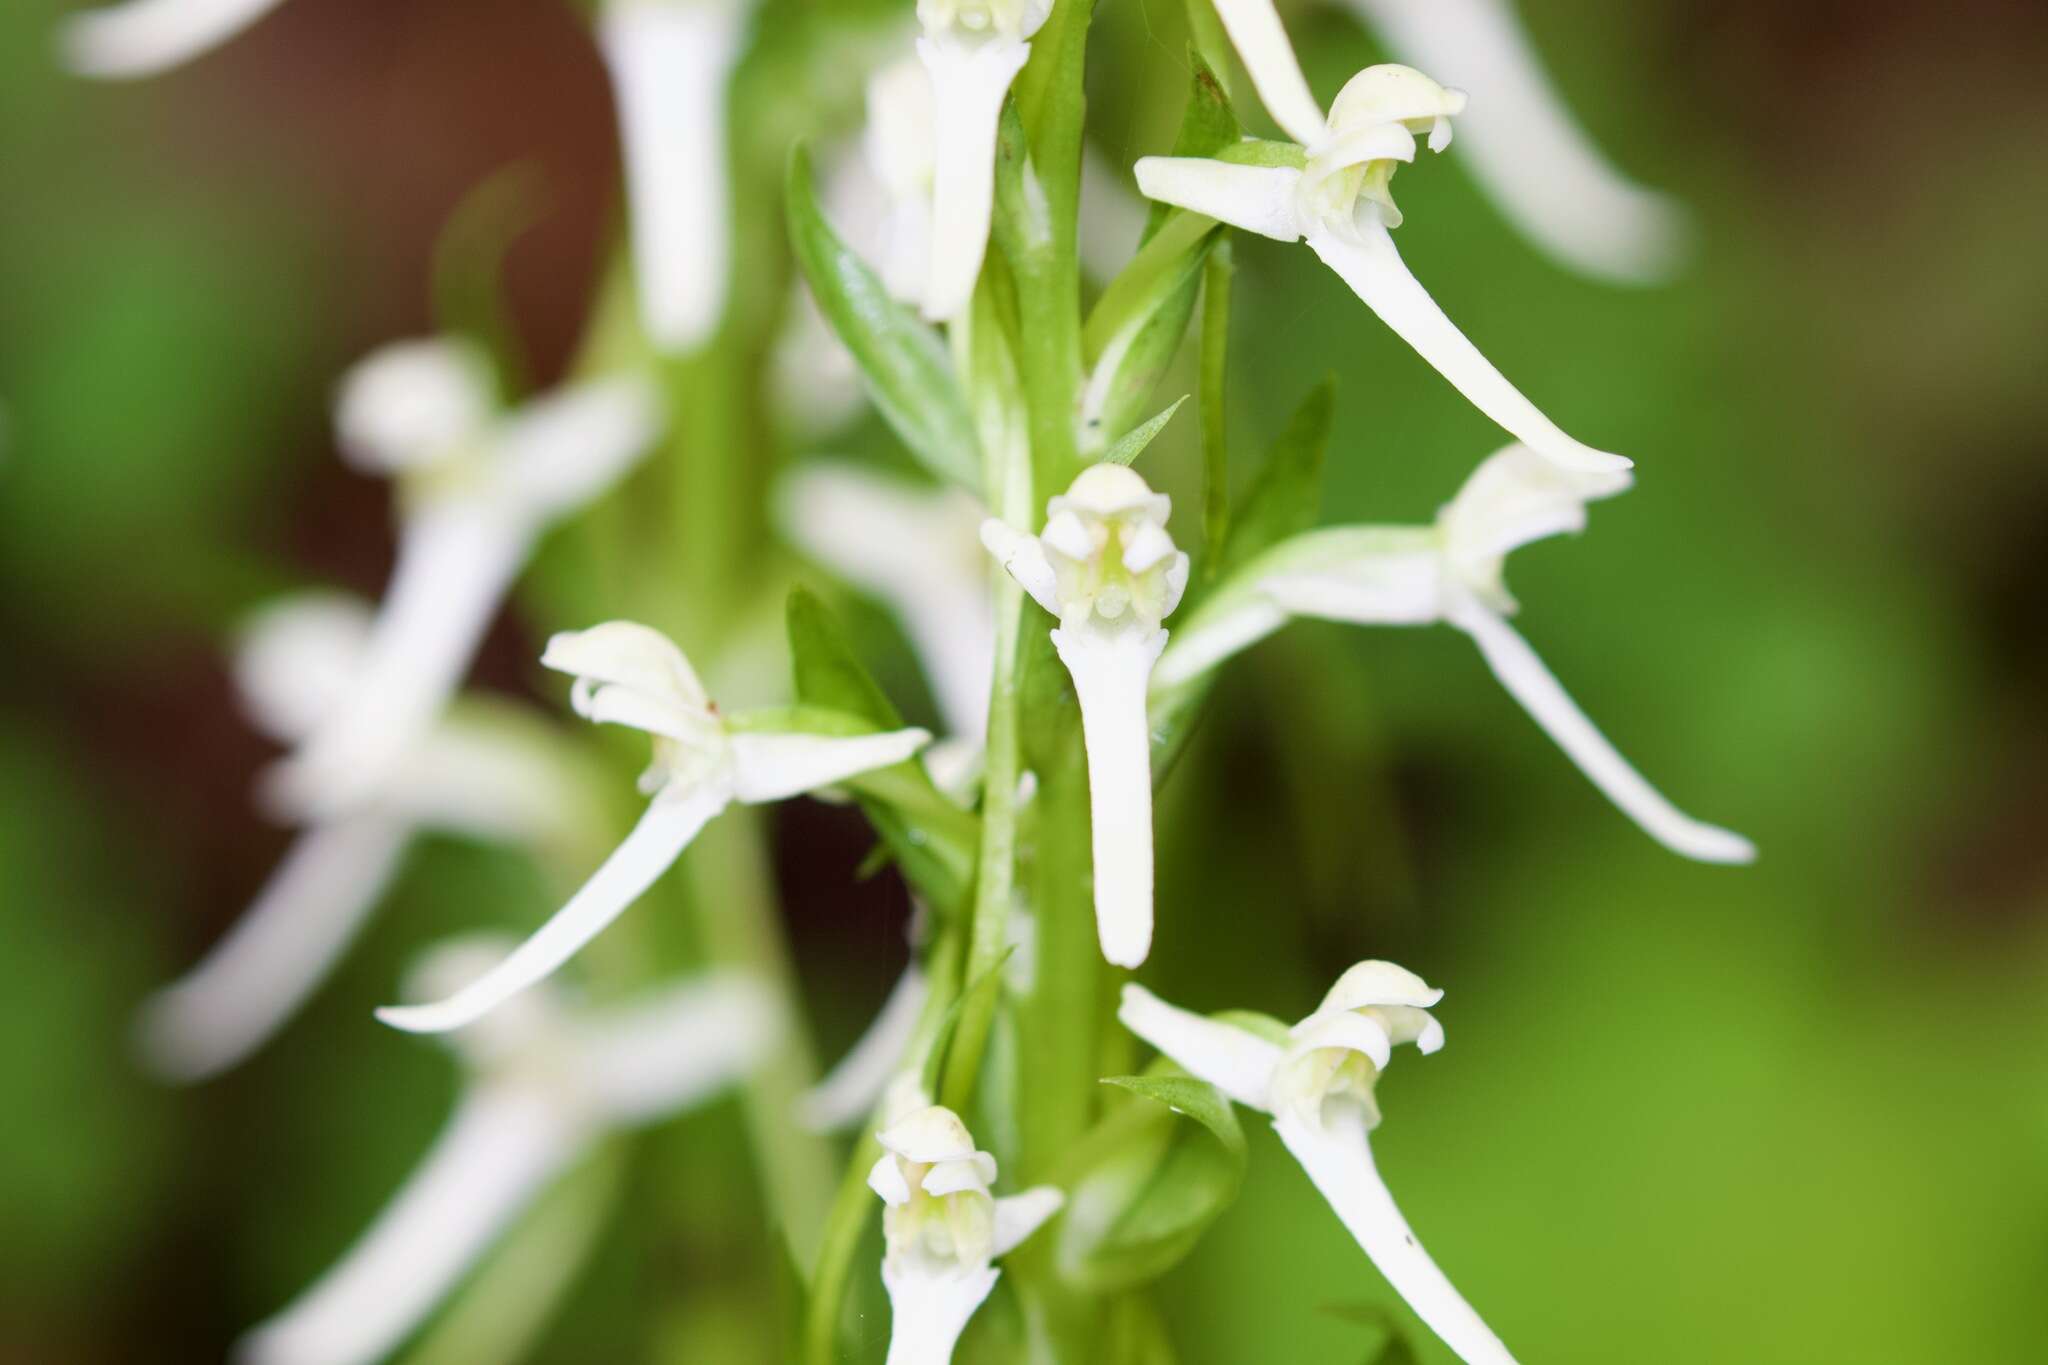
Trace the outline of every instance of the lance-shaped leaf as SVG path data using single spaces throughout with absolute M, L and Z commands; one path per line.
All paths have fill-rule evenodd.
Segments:
M 787 181 L 787 209 L 792 248 L 820 310 L 855 359 L 877 409 L 917 459 L 939 478 L 972 490 L 979 486 L 981 461 L 969 409 L 941 342 L 931 329 L 892 297 L 877 274 L 848 247 L 827 221 L 818 203 L 807 150 L 800 146 L 792 152 Z

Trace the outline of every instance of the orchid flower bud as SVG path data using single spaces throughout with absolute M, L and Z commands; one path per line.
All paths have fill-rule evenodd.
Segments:
M 994 519 L 982 523 L 982 542 L 1037 603 L 1061 621 L 1051 637 L 1075 684 L 1087 748 L 1098 931 L 1105 958 L 1116 965 L 1135 968 L 1148 954 L 1154 925 L 1150 745 L 1146 692 L 1154 664 L 1167 643 L 1162 621 L 1178 605 L 1187 583 L 1189 562 L 1165 530 L 1171 502 L 1126 466 L 1104 463 L 1083 470 L 1066 493 L 1049 500 L 1045 530 L 1033 537 Z

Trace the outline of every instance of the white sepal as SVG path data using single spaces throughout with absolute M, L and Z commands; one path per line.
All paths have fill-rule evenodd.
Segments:
M 1312 93 L 1271 0 L 1215 0 L 1215 10 L 1268 112 L 1292 140 L 1309 147 L 1325 135 L 1325 118 Z
M 1350 0 L 1351 7 L 1382 33 L 1402 59 L 1476 94 L 1460 120 L 1459 143 L 1465 163 L 1503 212 L 1533 242 L 1561 262 L 1589 274 L 1626 282 L 1648 282 L 1668 274 L 1682 253 L 1686 234 L 1685 215 L 1669 197 L 1632 183 L 1611 165 L 1575 120 L 1545 72 L 1509 0 Z
M 485 975 L 439 1003 L 380 1008 L 376 1015 L 383 1023 L 411 1033 L 439 1033 L 462 1027 L 551 974 L 636 901 L 684 850 L 703 826 L 730 804 L 731 792 L 713 782 L 664 794 L 652 801 L 634 829 L 569 902 L 516 950 Z
M 989 518 L 981 523 L 980 536 L 985 548 L 1039 606 L 1056 616 L 1061 612 L 1057 591 L 1057 576 L 1038 538 L 1019 531 L 999 519 Z
M 1736 833 L 1692 819 L 1672 805 L 1629 764 L 1577 706 L 1531 648 L 1505 620 L 1475 601 L 1452 609 L 1447 621 L 1472 636 L 1498 680 L 1603 793 L 1658 842 L 1680 855 L 1713 863 L 1748 863 L 1756 857 L 1755 845 Z
M 1502 1342 L 1458 1293 L 1414 1236 L 1376 1170 L 1361 1109 L 1352 1104 L 1329 1105 L 1319 1125 L 1283 1109 L 1274 1119 L 1275 1131 L 1370 1259 L 1411 1308 L 1468 1365 L 1513 1365 L 1513 1359 Z
M 936 1267 L 913 1262 L 893 1264 L 885 1259 L 882 1276 L 892 1307 L 891 1335 L 885 1365 L 948 1365 L 966 1324 L 992 1290 L 1001 1272 L 994 1267 Z
M 1150 673 L 1166 643 L 1165 630 L 1111 629 L 1085 624 L 1052 631 L 1052 641 L 1073 679 L 1082 720 L 1090 793 L 1095 903 L 1099 938 L 1105 958 L 1113 964 L 1134 969 L 1146 959 L 1152 938 L 1154 887 L 1150 734 L 1146 705 Z
M 1385 226 L 1368 211 L 1361 211 L 1355 232 L 1347 238 L 1322 229 L 1308 235 L 1308 244 L 1391 329 L 1411 346 L 1479 410 L 1531 448 L 1566 469 L 1595 474 L 1628 469 L 1632 462 L 1621 456 L 1592 449 L 1563 432 L 1512 385 L 1445 314 L 1405 266 Z
M 991 1254 L 997 1257 L 1004 1255 L 1028 1238 L 1061 1209 L 1065 1201 L 1064 1193 L 1054 1186 L 1035 1186 L 1016 1195 L 998 1198 L 994 1202 L 994 1233 Z
M 194 969 L 148 998 L 139 1017 L 137 1043 L 152 1070 L 168 1079 L 201 1080 L 232 1067 L 268 1039 L 331 969 L 386 887 L 413 832 L 411 826 L 373 812 L 310 828 L 299 835 L 247 911 Z
M 247 1333 L 234 1354 L 245 1365 L 372 1365 L 398 1346 L 480 1257 L 543 1184 L 560 1171 L 579 1151 L 588 1134 L 546 1093 L 511 1084 L 483 1085 L 466 1096 L 420 1166 L 341 1262 L 280 1313 Z
M 930 279 L 922 304 L 926 318 L 943 322 L 957 317 L 970 300 L 985 254 L 993 210 L 995 147 L 1000 112 L 1008 87 L 1029 56 L 1029 43 L 994 36 L 978 41 L 925 37 L 918 39 L 917 51 L 932 80 L 934 131 L 933 208 Z
M 837 737 L 803 733 L 737 732 L 730 736 L 733 767 L 733 792 L 739 800 L 750 803 L 769 802 L 811 792 L 868 771 L 902 762 L 930 742 L 930 732 L 915 727 L 869 735 Z
M 279 0 L 127 0 L 66 17 L 58 39 L 65 64 L 78 75 L 110 79 L 148 76 L 167 70 L 221 45 L 267 14 Z
M 1172 205 L 1275 240 L 1293 243 L 1303 236 L 1303 225 L 1296 204 L 1303 172 L 1295 168 L 1239 165 L 1206 158 L 1148 156 L 1137 160 L 1134 170 L 1141 191 L 1148 199 Z
M 1155 694 L 1191 681 L 1283 627 L 1290 615 L 1262 592 L 1235 594 L 1228 603 L 1212 597 L 1185 622 L 1177 626 L 1152 675 L 1151 686 Z
M 696 349 L 708 339 L 723 317 L 731 265 L 727 114 L 729 78 L 740 56 L 745 18 L 739 6 L 719 0 L 608 0 L 599 21 L 600 44 L 611 72 L 619 114 L 630 205 L 633 256 L 643 322 L 650 340 L 663 352 L 680 353 Z
M 611 487 L 643 454 L 660 430 L 662 418 L 660 395 L 648 378 L 634 373 L 587 381 L 541 396 L 509 415 L 495 440 L 498 468 L 508 501 L 537 520 L 544 520 L 594 499 Z
M 1261 1111 L 1268 1108 L 1272 1080 L 1284 1053 L 1280 1047 L 1244 1029 L 1172 1006 L 1135 982 L 1124 985 L 1117 1018 L 1127 1029 L 1196 1077 L 1215 1086 L 1235 1102 Z
M 776 1045 L 782 1033 L 782 1018 L 773 994 L 750 976 L 729 972 L 695 977 L 642 999 L 592 1015 L 577 1031 L 578 1082 L 590 1091 L 608 1122 L 618 1127 L 642 1124 L 691 1106 L 742 1078 Z
M 811 1131 L 824 1132 L 840 1130 L 870 1114 L 905 1061 L 905 1054 L 931 987 L 924 972 L 914 961 L 901 974 L 873 1021 L 832 1070 L 800 1099 L 799 1120 Z

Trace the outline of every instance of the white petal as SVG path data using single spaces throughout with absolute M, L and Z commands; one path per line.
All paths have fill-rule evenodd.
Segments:
M 424 1005 L 381 1008 L 376 1015 L 383 1023 L 412 1033 L 440 1033 L 464 1026 L 552 973 L 628 908 L 674 862 L 698 831 L 730 802 L 726 791 L 708 785 L 685 793 L 665 793 L 654 800 L 630 834 L 563 908 L 493 970 L 443 1001 Z
M 1483 461 L 1439 514 L 1446 550 L 1467 576 L 1482 582 L 1499 577 L 1499 561 L 1513 549 L 1552 535 L 1578 532 L 1586 526 L 1586 502 L 1627 491 L 1634 478 L 1628 470 L 1591 474 L 1564 469 L 1519 443 L 1504 447 Z
M 892 1207 L 899 1207 L 910 1202 L 912 1191 L 903 1173 L 902 1164 L 894 1153 L 884 1152 L 871 1167 L 866 1183 L 870 1189 Z
M 885 1365 L 945 1365 L 952 1360 L 954 1348 L 969 1319 L 991 1292 L 1001 1272 L 992 1267 L 944 1272 L 923 1271 L 911 1265 L 899 1268 L 885 1261 L 882 1274 L 892 1307 L 891 1335 Z
M 374 906 L 394 871 L 412 830 L 381 815 L 362 815 L 301 832 L 248 910 L 194 970 L 149 998 L 139 1019 L 138 1041 L 153 1070 L 175 1079 L 197 1080 L 232 1067 L 268 1039 L 320 983 Z
M 555 752 L 526 732 L 466 718 L 457 713 L 437 724 L 404 761 L 383 808 L 403 815 L 422 827 L 484 839 L 531 845 L 565 838 L 586 825 L 572 778 L 564 771 Z
M 1095 900 L 1099 939 L 1106 960 L 1133 969 L 1145 960 L 1152 940 L 1154 886 L 1150 733 L 1146 705 L 1150 672 L 1166 642 L 1166 631 L 1080 627 L 1052 631 L 1057 652 L 1073 678 L 1082 719 L 1089 777 Z
M 602 1012 L 582 1023 L 577 1051 L 579 1080 L 593 1089 L 613 1122 L 625 1125 L 654 1121 L 699 1102 L 741 1078 L 778 1042 L 781 1016 L 771 993 L 756 981 L 736 973 L 724 973 L 667 988 L 649 999 Z
M 551 519 L 602 494 L 645 453 L 661 428 L 660 394 L 645 376 L 627 375 L 584 382 L 537 398 L 507 420 L 496 438 L 498 470 L 516 507 L 537 520 Z
M 802 733 L 736 733 L 731 736 L 735 792 L 739 800 L 752 803 L 780 800 L 816 790 L 859 774 L 906 760 L 931 741 L 930 732 L 914 727 L 865 736 L 833 737 Z
M 466 1096 L 424 1160 L 386 1208 L 340 1262 L 282 1312 L 248 1332 L 234 1356 L 246 1365 L 372 1365 L 401 1343 L 463 1277 L 519 1213 L 579 1151 L 585 1139 L 582 1129 L 544 1094 L 505 1087 L 483 1087 Z
M 352 464 L 366 472 L 387 476 L 430 465 L 456 454 L 486 427 L 498 403 L 485 361 L 470 344 L 452 337 L 438 336 L 385 344 L 352 366 L 337 385 L 333 416 L 342 453 Z
M 467 669 L 530 545 L 530 528 L 485 508 L 446 502 L 423 509 L 403 526 L 392 578 L 379 611 L 361 676 L 344 704 L 277 770 L 275 794 L 287 811 L 315 817 L 356 806 L 376 793 L 437 717 Z
M 1414 1311 L 1468 1365 L 1514 1365 L 1507 1349 L 1459 1294 L 1421 1246 L 1389 1194 L 1374 1165 L 1365 1128 L 1355 1106 L 1333 1106 L 1324 1127 L 1316 1128 L 1285 1112 L 1273 1121 L 1277 1133 L 1377 1268 Z
M 1205 158 L 1147 156 L 1134 165 L 1140 191 L 1149 199 L 1179 207 L 1251 232 L 1285 242 L 1297 241 L 1303 234 L 1295 200 L 1302 172 L 1292 167 L 1243 166 Z
M 635 621 L 610 621 L 581 631 L 558 632 L 549 639 L 541 658 L 543 667 L 603 683 L 617 684 L 670 701 L 679 707 L 701 709 L 709 705 L 706 690 L 682 650 L 660 631 Z
M 919 38 L 916 51 L 932 78 L 934 121 L 934 198 L 930 284 L 923 303 L 927 319 L 949 321 L 967 306 L 984 258 L 992 215 L 995 146 L 1000 110 L 1010 84 L 1029 56 L 1029 44 L 993 38 L 972 42 Z
M 1609 163 L 1576 122 L 1548 78 L 1511 4 L 1496 0 L 1350 0 L 1354 9 L 1383 33 L 1389 46 L 1405 61 L 1474 94 L 1458 122 L 1458 144 L 1475 177 L 1525 235 L 1562 262 L 1594 275 L 1629 281 L 1651 280 L 1669 273 L 1684 246 L 1685 215 L 1668 197 L 1630 182 Z
M 1064 1205 L 1064 1194 L 1053 1186 L 1037 1186 L 1015 1195 L 995 1200 L 994 1221 L 994 1236 L 991 1255 L 1000 1257 L 1029 1237 Z
M 1677 809 L 1636 772 L 1581 711 L 1526 642 L 1502 618 L 1474 604 L 1453 613 L 1449 621 L 1472 636 L 1498 679 L 1595 785 L 1652 837 L 1676 853 L 1705 862 L 1746 863 L 1755 859 L 1755 845 L 1736 833 L 1695 820 Z
M 875 1107 L 905 1061 L 906 1050 L 930 991 L 929 980 L 915 961 L 903 971 L 872 1023 L 832 1070 L 800 1099 L 799 1120 L 812 1131 L 825 1132 L 839 1130 L 867 1116 Z
M 619 115 L 630 206 L 634 263 L 644 323 L 650 339 L 665 352 L 691 351 L 707 339 L 723 316 L 730 270 L 730 197 L 727 137 L 728 82 L 740 54 L 745 19 L 739 6 L 719 2 L 669 3 L 665 0 L 608 0 L 599 22 L 600 44 L 611 71 Z
M 1038 538 L 1019 531 L 998 519 L 990 517 L 981 524 L 980 537 L 985 548 L 1038 605 L 1056 617 L 1060 612 L 1057 591 L 1057 576 Z
M 234 676 L 246 712 L 267 735 L 287 744 L 301 740 L 337 709 L 360 673 L 371 635 L 373 616 L 367 603 L 341 592 L 309 591 L 261 607 L 242 628 L 234 654 Z
M 1336 1048 L 1361 1053 L 1370 1059 L 1376 1069 L 1383 1069 L 1389 1064 L 1393 1044 L 1384 1026 L 1378 1021 L 1363 1014 L 1340 1010 L 1312 1015 L 1289 1030 L 1295 1047 L 1303 1051 L 1326 1048 Z
M 1151 685 L 1154 694 L 1189 682 L 1278 630 L 1288 620 L 1288 614 L 1262 593 L 1249 592 L 1211 600 L 1172 631 L 1170 641 L 1152 674 Z
M 1448 318 L 1407 269 L 1384 226 L 1370 220 L 1359 224 L 1356 240 L 1345 240 L 1323 230 L 1309 235 L 1309 245 L 1375 313 L 1483 413 L 1539 453 L 1567 469 L 1598 473 L 1630 468 L 1630 460 L 1589 447 L 1563 432 L 1507 381 Z
M 107 78 L 147 76 L 168 69 L 220 45 L 268 13 L 279 0 L 128 0 L 67 17 L 60 32 L 60 45 L 66 66 L 80 75 Z
M 1325 133 L 1325 118 L 1310 89 L 1271 0 L 1215 0 L 1215 8 L 1266 109 L 1290 138 L 1306 147 L 1318 141 Z
M 1270 1085 L 1284 1050 L 1245 1029 L 1172 1006 L 1133 982 L 1124 985 L 1117 1017 L 1126 1028 L 1196 1077 L 1217 1087 L 1234 1102 L 1263 1111 L 1269 1108 Z

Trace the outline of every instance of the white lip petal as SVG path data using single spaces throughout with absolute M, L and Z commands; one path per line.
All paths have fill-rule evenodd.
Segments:
M 1273 1121 L 1276 1132 L 1373 1263 L 1414 1311 L 1468 1365 L 1514 1365 L 1512 1356 L 1437 1267 L 1408 1226 L 1375 1168 L 1362 1118 L 1353 1106 L 1334 1106 L 1321 1130 L 1284 1111 Z
M 65 64 L 79 75 L 104 78 L 140 77 L 155 74 L 191 59 L 229 40 L 273 9 L 279 0 L 129 0 L 67 17 L 59 33 L 60 47 Z
M 566 511 L 602 494 L 645 453 L 662 426 L 660 398 L 652 383 L 640 375 L 625 375 L 586 382 L 538 397 L 508 419 L 496 439 L 499 469 L 513 503 L 538 521 Z
M 1029 56 L 1029 43 L 993 38 L 972 42 L 919 38 L 917 52 L 932 79 L 934 119 L 933 211 L 930 283 L 924 299 L 924 315 L 938 322 L 956 317 L 968 304 L 984 258 L 992 215 L 996 135 L 1001 108 L 1010 84 Z
M 905 1053 L 930 990 L 929 979 L 914 961 L 902 973 L 869 1027 L 825 1077 L 800 1099 L 799 1120 L 811 1131 L 826 1132 L 839 1130 L 866 1117 L 875 1107 L 905 1061 Z
M 364 815 L 309 829 L 299 835 L 250 908 L 195 969 L 149 998 L 139 1017 L 138 1042 L 152 1070 L 168 1078 L 196 1081 L 233 1067 L 268 1039 L 323 979 L 387 886 L 412 832 L 408 826 L 379 815 Z
M 703 826 L 730 802 L 726 791 L 709 785 L 685 793 L 655 798 L 632 831 L 568 903 L 491 971 L 441 1002 L 416 1006 L 385 1007 L 375 1012 L 382 1023 L 411 1033 L 440 1033 L 464 1026 L 551 974 L 635 902 L 676 859 Z
M 1268 1109 L 1271 1081 L 1283 1055 L 1282 1048 L 1244 1029 L 1170 1005 L 1141 986 L 1128 982 L 1123 989 L 1117 1017 L 1127 1029 L 1201 1080 L 1217 1087 L 1235 1102 L 1261 1111 Z
M 778 1040 L 780 1015 L 773 996 L 756 981 L 734 972 L 691 981 L 640 1001 L 599 1014 L 584 1026 L 578 1050 L 580 1079 L 595 1092 L 612 1121 L 627 1125 L 652 1121 L 689 1106 L 740 1079 Z
M 994 1200 L 994 1231 L 991 1255 L 1000 1257 L 1029 1237 L 1061 1208 L 1064 1202 L 1064 1194 L 1053 1186 L 1037 1186 L 1015 1195 Z
M 999 519 L 989 518 L 981 523 L 980 538 L 985 548 L 1038 605 L 1055 616 L 1060 614 L 1056 574 L 1038 538 L 1018 531 Z
M 1149 156 L 1137 160 L 1134 170 L 1141 191 L 1148 199 L 1169 204 L 1257 234 L 1285 242 L 1294 242 L 1304 235 L 1295 202 L 1302 171 L 1289 167 L 1243 166 L 1210 159 Z
M 1351 0 L 1352 8 L 1384 34 L 1387 42 L 1407 62 L 1475 94 L 1459 120 L 1458 145 L 1476 177 L 1523 234 L 1562 263 L 1593 275 L 1628 282 L 1649 281 L 1668 275 L 1682 254 L 1686 235 L 1686 215 L 1671 198 L 1630 182 L 1608 162 L 1572 116 L 1546 74 L 1512 6 L 1504 0 Z
M 818 789 L 868 771 L 904 761 L 930 742 L 930 732 L 915 727 L 866 736 L 832 737 L 800 733 L 736 733 L 731 735 L 735 793 L 740 801 L 754 803 L 781 800 Z
M 247 1365 L 368 1365 L 382 1359 L 426 1317 L 540 1190 L 578 1153 L 585 1135 L 543 1095 L 504 1087 L 483 1087 L 465 1097 L 421 1165 L 343 1259 L 282 1312 L 251 1330 L 238 1345 L 234 1357 Z
M 1084 626 L 1051 632 L 1058 653 L 1073 679 L 1081 713 L 1089 779 L 1094 870 L 1094 895 L 1099 937 L 1105 958 L 1114 965 L 1135 969 L 1147 957 L 1152 936 L 1154 875 L 1149 724 L 1146 703 L 1150 672 L 1166 642 L 1166 631 L 1104 630 Z
M 1346 240 L 1322 229 L 1309 235 L 1309 245 L 1389 327 L 1434 367 L 1479 410 L 1531 448 L 1564 468 L 1592 473 L 1606 473 L 1631 467 L 1631 460 L 1584 445 L 1561 430 L 1511 384 L 1442 311 L 1404 265 L 1386 228 L 1377 222 L 1361 222 L 1355 240 Z
M 705 342 L 723 315 L 730 271 L 730 228 L 727 110 L 729 76 L 739 57 L 744 25 L 740 7 L 724 3 L 667 3 L 662 0 L 609 0 L 599 21 L 600 43 L 612 75 L 618 109 L 630 203 L 633 254 L 644 324 L 651 340 L 664 351 L 685 352 Z
M 1453 613 L 1448 620 L 1474 638 L 1494 675 L 1594 784 L 1649 835 L 1674 852 L 1703 862 L 1748 863 L 1756 857 L 1755 845 L 1736 833 L 1692 819 L 1676 808 L 1635 771 L 1571 699 L 1533 650 L 1507 622 L 1481 607 L 1471 604 Z
M 891 1335 L 885 1365 L 947 1365 L 952 1359 L 955 1346 L 969 1319 L 991 1292 L 1001 1272 L 992 1266 L 974 1270 L 929 1271 L 911 1267 L 897 1268 L 885 1260 L 882 1275 L 892 1306 Z
M 1215 0 L 1215 10 L 1248 72 L 1264 106 L 1289 137 L 1306 147 L 1318 141 L 1325 133 L 1325 118 L 1312 94 L 1271 0 Z
M 464 675 L 531 542 L 529 525 L 483 507 L 452 503 L 427 507 L 403 526 L 392 578 L 379 611 L 362 672 L 345 703 L 276 772 L 274 792 L 288 813 L 316 817 L 344 810 L 369 798 L 390 776 L 408 750 L 425 734 Z

